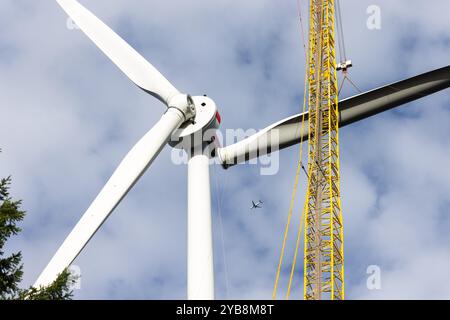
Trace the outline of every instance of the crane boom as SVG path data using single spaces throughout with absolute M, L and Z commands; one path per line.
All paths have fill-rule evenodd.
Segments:
M 344 249 L 343 226 L 340 197 L 339 144 L 338 123 L 339 119 L 338 106 L 338 87 L 336 69 L 335 36 L 334 19 L 335 15 L 334 0 L 310 0 L 309 47 L 308 76 L 309 140 L 308 153 L 308 185 L 305 203 L 304 280 L 304 299 L 344 299 Z

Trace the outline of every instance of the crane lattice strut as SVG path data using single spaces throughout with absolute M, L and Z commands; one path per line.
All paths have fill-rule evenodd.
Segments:
M 309 112 L 309 125 L 308 184 L 305 207 L 304 299 L 344 299 L 344 277 L 343 228 L 340 196 L 339 151 L 338 124 L 338 88 L 336 68 L 334 17 L 334 0 L 310 0 L 309 49 L 309 73 L 308 78 L 309 96 L 308 100 Z

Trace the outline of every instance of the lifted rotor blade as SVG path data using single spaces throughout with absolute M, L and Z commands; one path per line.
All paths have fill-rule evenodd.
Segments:
M 138 86 L 142 89 L 168 105 L 170 98 L 180 93 L 161 73 L 126 42 L 111 29 L 88 10 L 75 0 L 56 0 L 59 4 L 73 20 L 76 24 L 112 61 L 116 66 Z
M 162 149 L 169 139 L 173 131 L 177 129 L 184 120 L 183 114 L 175 108 L 169 108 L 153 128 L 145 134 L 143 138 L 135 145 L 125 157 L 106 184 L 63 243 L 39 277 L 35 283 L 34 287 L 46 286 L 52 283 L 63 270 L 68 267 L 81 251 L 102 224 L 132 187 L 146 170 Z
M 338 103 L 339 113 L 339 127 L 345 126 L 426 96 L 450 87 L 450 66 L 448 66 L 369 91 L 343 100 Z M 249 137 L 231 145 L 216 149 L 221 165 L 226 168 L 275 151 L 300 143 L 301 139 L 307 141 L 309 128 L 308 121 L 308 111 L 304 114 L 299 114 L 289 117 L 271 125 Z M 303 129 L 301 125 L 302 119 L 304 120 Z

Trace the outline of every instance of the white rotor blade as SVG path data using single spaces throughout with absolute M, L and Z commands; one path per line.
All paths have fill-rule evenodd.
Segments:
M 420 98 L 450 87 L 450 66 L 447 66 L 369 91 L 343 100 L 338 102 L 339 116 L 339 127 L 345 126 Z M 304 114 L 299 114 L 286 118 L 263 129 L 257 133 L 229 146 L 216 149 L 221 165 L 226 168 L 249 160 L 299 143 L 308 139 L 309 128 L 308 119 L 308 111 Z M 304 119 L 303 127 L 301 124 Z
M 134 49 L 111 29 L 88 10 L 75 0 L 56 0 L 59 4 L 73 20 L 76 24 L 116 65 L 127 76 L 139 87 L 162 101 L 168 105 L 170 98 L 178 94 L 178 90 L 155 68 Z
M 149 131 L 144 136 L 130 151 L 125 157 L 106 184 L 63 243 L 39 277 L 33 287 L 45 286 L 51 284 L 61 272 L 71 264 L 93 235 L 140 177 L 145 171 L 167 142 L 173 131 L 179 127 L 184 120 L 183 114 L 175 108 L 169 108 L 155 126 Z

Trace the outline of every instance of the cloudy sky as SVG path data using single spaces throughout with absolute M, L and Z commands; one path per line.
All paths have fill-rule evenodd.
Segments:
M 0 148 L 0 176 L 13 175 L 12 196 L 22 199 L 28 214 L 22 225 L 24 231 L 8 243 L 8 251 L 23 250 L 25 270 L 23 286 L 31 285 L 129 149 L 158 119 L 165 108 L 160 102 L 138 89 L 79 31 L 67 27 L 67 16 L 54 0 L 2 0 L 0 4 Z M 345 228 L 346 298 L 450 298 L 450 139 L 450 95 L 448 90 L 342 129 L 341 137 L 342 202 Z M 194 95 L 206 93 L 216 101 L 222 116 L 222 128 L 261 128 L 300 111 L 303 92 L 304 57 L 296 0 L 208 1 L 83 0 L 83 4 L 114 29 L 154 65 L 180 90 Z M 182 299 L 186 297 L 186 166 L 171 164 L 168 146 L 74 262 L 82 272 L 81 289 L 74 291 L 77 299 Z M 218 166 L 212 168 L 216 298 L 270 298 L 293 184 L 299 148 L 293 147 L 279 153 L 280 169 L 274 176 L 261 176 L 259 165 L 240 165 L 225 171 Z M 450 64 L 450 21 L 445 13 L 450 11 L 448 0 L 342 0 L 347 56 L 353 60 L 352 79 L 363 91 Z M 306 181 L 301 175 L 295 216 L 279 291 L 284 293 Z M 381 290 L 368 290 L 366 270 L 373 264 L 381 269 Z M 366 25 L 369 5 L 377 5 L 381 11 L 381 30 L 369 30 Z M 292 298 L 302 298 L 302 263 L 297 270 Z M 248 210 L 251 199 L 262 199 L 266 204 L 261 211 Z M 305 28 L 307 19 L 307 0 L 301 0 Z M 347 85 L 341 97 L 354 95 L 356 91 Z

